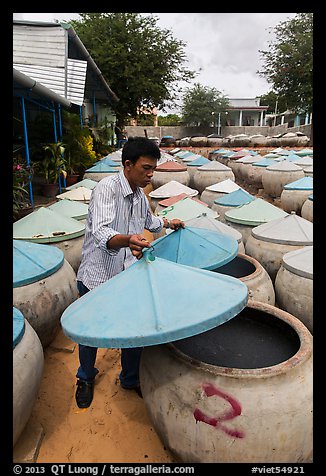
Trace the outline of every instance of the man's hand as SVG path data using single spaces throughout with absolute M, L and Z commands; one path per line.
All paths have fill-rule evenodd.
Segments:
M 129 241 L 129 248 L 130 248 L 133 255 L 134 256 L 138 259 L 142 258 L 143 254 L 142 252 L 144 247 L 148 247 L 147 248 L 151 247 L 151 245 L 148 241 L 143 235 L 139 234 L 137 235 L 131 235 Z
M 170 221 L 164 218 L 164 226 L 165 228 L 169 228 L 173 230 L 178 230 L 180 227 L 185 228 L 185 223 L 179 219 L 173 219 Z

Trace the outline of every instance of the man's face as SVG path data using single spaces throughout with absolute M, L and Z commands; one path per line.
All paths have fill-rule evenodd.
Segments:
M 133 190 L 137 187 L 143 188 L 150 184 L 153 176 L 153 173 L 157 165 L 157 160 L 153 158 L 142 156 L 141 155 L 135 164 L 128 160 L 125 163 L 125 167 L 124 169 L 125 175 L 128 180 L 130 185 Z

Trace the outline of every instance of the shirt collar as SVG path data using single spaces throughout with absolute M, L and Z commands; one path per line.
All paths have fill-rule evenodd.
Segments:
M 124 174 L 124 171 L 120 169 L 119 174 L 122 189 L 122 193 L 125 199 L 126 196 L 132 195 L 135 197 L 133 198 L 139 199 L 141 196 L 141 191 L 140 187 L 137 187 L 135 191 L 133 192 L 127 179 Z

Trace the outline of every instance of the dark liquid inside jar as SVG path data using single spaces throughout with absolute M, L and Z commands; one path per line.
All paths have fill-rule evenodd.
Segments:
M 252 262 L 238 256 L 233 259 L 233 260 L 226 264 L 216 269 L 212 270 L 214 272 L 223 274 L 231 276 L 237 278 L 242 278 L 250 275 L 256 271 L 256 268 Z
M 223 367 L 245 369 L 254 369 L 274 366 L 291 358 L 300 349 L 300 340 L 298 335 L 292 327 L 280 319 L 268 313 L 247 307 L 229 321 L 213 329 L 195 336 L 173 342 L 174 346 L 188 356 L 199 361 L 209 364 Z

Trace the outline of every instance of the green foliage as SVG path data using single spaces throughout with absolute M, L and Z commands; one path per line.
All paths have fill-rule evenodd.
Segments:
M 169 114 L 165 116 L 158 116 L 158 126 L 177 126 L 181 124 L 181 118 L 176 114 Z
M 90 129 L 86 127 L 81 128 L 80 121 L 78 115 L 63 110 L 62 121 L 63 139 L 66 145 L 65 156 L 65 168 L 68 174 L 81 174 L 96 161 L 96 154 L 93 148 L 93 138 Z
M 193 88 L 187 88 L 183 96 L 182 115 L 183 122 L 189 125 L 202 126 L 209 126 L 212 122 L 216 123 L 218 114 L 223 114 L 229 106 L 229 100 L 219 91 L 215 88 L 206 87 L 196 83 Z
M 268 111 L 267 109 L 267 114 L 273 114 L 275 111 L 276 103 L 277 101 L 277 113 L 281 113 L 286 111 L 288 109 L 286 100 L 282 97 L 279 97 L 274 91 L 270 91 L 270 92 L 263 95 L 259 96 L 260 100 L 260 105 L 263 106 L 269 106 Z
M 30 205 L 29 196 L 27 189 L 29 175 L 32 173 L 30 167 L 28 167 L 24 164 L 21 156 L 13 158 L 13 213 L 15 217 L 19 210 L 25 207 Z
M 259 50 L 262 56 L 264 63 L 263 69 L 257 73 L 266 79 L 272 86 L 273 91 L 281 98 L 285 100 L 288 108 L 298 113 L 308 112 L 312 112 L 313 106 L 313 13 L 298 13 L 293 19 L 282 22 L 274 29 L 276 40 L 269 43 L 269 50 L 265 51 Z
M 138 111 L 144 108 L 151 109 L 155 107 L 162 108 L 175 100 L 177 91 L 176 82 L 180 80 L 187 81 L 194 77 L 195 73 L 185 68 L 183 64 L 187 59 L 184 51 L 185 43 L 180 40 L 174 39 L 170 30 L 166 29 L 161 29 L 156 25 L 158 18 L 152 15 L 145 16 L 138 13 L 79 13 L 81 20 L 71 22 L 75 30 L 101 71 L 110 86 L 120 99 L 117 103 L 112 105 L 116 113 L 118 126 L 123 128 L 127 117 L 136 117 Z
M 65 164 L 66 162 L 63 155 L 65 150 L 64 144 L 60 141 L 55 143 L 50 143 L 43 145 L 42 150 L 43 148 L 44 155 L 42 160 L 35 163 L 34 166 L 35 171 L 45 180 L 45 183 L 57 183 L 60 175 L 64 169 Z

